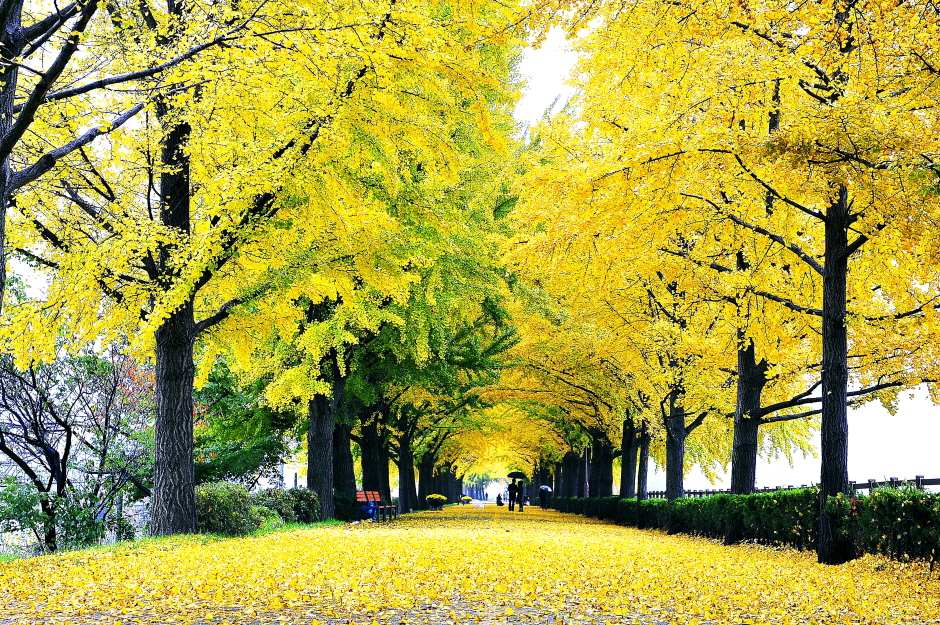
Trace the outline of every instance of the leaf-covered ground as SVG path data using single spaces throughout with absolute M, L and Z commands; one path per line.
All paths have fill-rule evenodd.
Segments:
M 531 507 L 521 514 L 488 506 L 483 511 L 469 506 L 411 515 L 391 524 L 331 526 L 222 541 L 193 537 L 104 550 L 85 551 L 0 564 L 0 623 L 303 623 L 309 625 L 424 625 L 530 623 L 561 625 L 595 625 L 620 623 L 825 624 L 845 623 L 940 624 L 940 581 L 924 565 L 895 563 L 871 556 L 837 568 L 815 564 L 814 555 L 752 546 L 723 547 L 711 541 L 624 528 Z

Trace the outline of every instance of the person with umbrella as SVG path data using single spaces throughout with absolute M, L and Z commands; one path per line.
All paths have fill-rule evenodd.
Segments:
M 508 489 L 509 511 L 514 511 L 514 505 L 517 501 L 520 505 L 520 512 L 522 509 L 522 499 L 523 491 L 522 480 L 526 479 L 524 473 L 517 471 L 513 471 L 506 476 L 512 479 Z M 520 480 L 518 486 L 515 481 L 517 477 Z
M 540 487 L 539 493 L 540 505 L 543 510 L 548 508 L 548 497 L 552 490 L 549 486 L 544 485 Z

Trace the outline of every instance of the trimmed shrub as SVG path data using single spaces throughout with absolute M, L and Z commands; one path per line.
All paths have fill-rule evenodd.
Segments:
M 289 497 L 292 502 L 294 515 L 297 522 L 302 523 L 313 523 L 320 520 L 320 507 L 318 497 L 316 492 L 312 490 L 304 488 L 293 488 L 287 490 Z
M 660 529 L 722 539 L 729 524 L 736 525 L 740 539 L 767 544 L 788 546 L 801 550 L 815 550 L 818 530 L 819 490 L 814 487 L 747 495 L 716 494 L 705 498 L 682 498 L 671 502 L 661 499 L 644 500 L 608 498 L 553 498 L 553 508 L 559 511 L 584 515 L 640 528 Z M 916 558 L 940 560 L 940 496 L 911 488 L 889 489 L 875 490 L 870 496 L 830 497 L 827 509 L 840 515 L 843 519 L 838 530 L 851 537 L 860 553 L 881 554 L 904 560 Z
M 231 536 L 247 535 L 261 527 L 263 520 L 256 506 L 252 506 L 250 497 L 244 486 L 225 482 L 213 482 L 196 487 L 196 502 L 199 531 L 203 533 L 215 533 Z
M 845 520 L 842 530 L 852 536 L 861 551 L 886 555 L 896 559 L 921 558 L 935 560 L 940 559 L 940 496 L 909 488 L 885 488 L 876 490 L 869 497 L 829 498 L 828 507 L 842 512 Z
M 252 494 L 250 498 L 253 505 L 266 507 L 276 512 L 285 523 L 312 523 L 319 520 L 319 503 L 316 493 L 312 490 L 300 488 L 284 489 L 271 488 Z

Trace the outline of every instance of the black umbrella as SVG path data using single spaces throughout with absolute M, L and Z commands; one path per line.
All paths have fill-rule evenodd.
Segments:
M 508 474 L 507 477 L 510 478 L 527 480 L 528 479 L 525 474 L 519 471 L 513 471 Z

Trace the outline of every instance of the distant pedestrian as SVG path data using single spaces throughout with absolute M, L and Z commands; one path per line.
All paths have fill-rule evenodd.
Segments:
M 543 510 L 548 508 L 548 489 L 542 488 L 539 492 L 540 506 Z
M 509 511 L 514 511 L 516 500 L 517 502 L 517 496 L 519 492 L 519 488 L 516 484 L 515 479 L 512 479 L 510 484 L 508 487 L 508 501 Z

